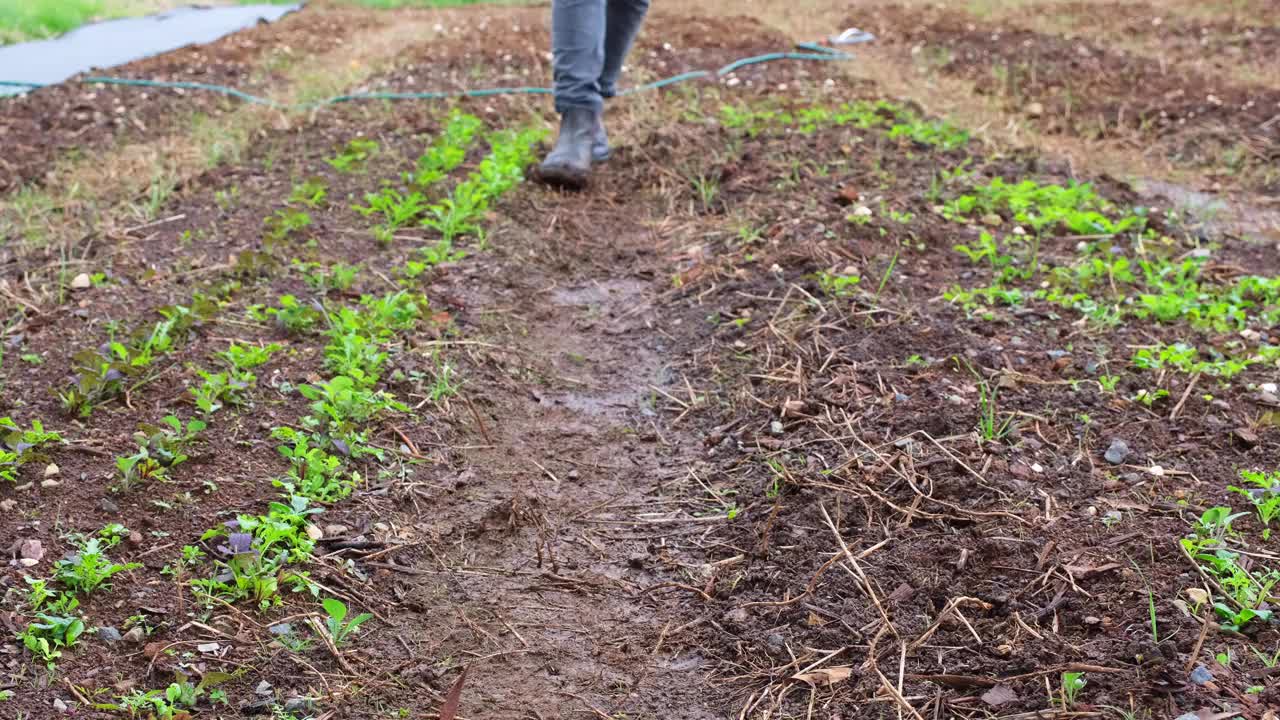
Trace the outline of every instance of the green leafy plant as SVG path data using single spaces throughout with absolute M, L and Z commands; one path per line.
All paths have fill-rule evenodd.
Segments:
M 323 206 L 327 195 L 327 187 L 323 181 L 318 179 L 313 179 L 296 184 L 292 189 L 288 202 L 292 204 L 299 204 L 314 208 L 319 208 Z
M 66 558 L 58 560 L 55 564 L 55 576 L 62 584 L 76 592 L 88 594 L 100 588 L 109 588 L 108 580 L 117 574 L 142 567 L 139 563 L 120 564 L 112 562 L 106 555 L 106 550 L 114 544 L 97 537 L 76 541 L 77 550 Z
M 347 621 L 348 609 L 346 605 L 339 600 L 332 598 L 326 598 L 321 602 L 328 616 L 326 620 L 326 627 L 335 646 L 339 646 L 358 629 L 360 625 L 372 619 L 373 615 L 369 613 L 362 613 Z
M 325 314 L 322 307 L 317 304 L 302 304 L 294 295 L 283 295 L 278 298 L 278 307 L 267 307 L 263 305 L 254 305 L 249 308 L 249 316 L 260 322 L 272 321 L 281 328 L 291 333 L 305 333 L 315 328 L 323 321 Z
M 1073 708 L 1076 704 L 1079 692 L 1086 686 L 1087 682 L 1082 672 L 1065 672 L 1061 674 L 1060 689 L 1060 700 L 1062 708 L 1066 710 Z
M 1262 535 L 1264 540 L 1270 540 L 1272 521 L 1280 518 L 1280 472 L 1269 473 L 1246 470 L 1241 470 L 1240 476 L 1250 487 L 1229 486 L 1228 490 L 1243 496 L 1252 504 L 1263 527 Z
M 269 243 L 280 243 L 312 225 L 313 220 L 309 213 L 302 211 L 286 209 L 281 209 L 264 221 L 264 239 Z
M 367 161 L 379 151 L 380 147 L 376 141 L 366 138 L 355 138 L 347 143 L 345 148 L 332 158 L 325 161 L 336 170 L 343 173 L 350 173 L 363 170 Z
M 0 417 L 0 479 L 16 484 L 17 472 L 20 467 L 45 456 L 41 449 L 50 444 L 64 441 L 58 432 L 46 431 L 41 420 L 33 420 L 30 429 L 24 430 L 9 417 Z
M 276 449 L 291 463 L 287 478 L 272 481 L 276 486 L 284 488 L 290 495 L 299 495 L 317 502 L 335 502 L 349 496 L 360 480 L 359 474 L 346 472 L 340 458 L 312 444 L 317 438 L 287 427 L 278 427 L 272 430 L 272 436 L 289 444 L 281 445 Z M 318 442 L 325 442 L 322 436 Z
M 17 635 L 26 649 L 51 668 L 56 660 L 62 656 L 62 649 L 68 649 L 75 646 L 86 628 L 85 623 L 79 617 L 50 615 L 43 613 L 37 613 L 35 622 L 31 623 Z

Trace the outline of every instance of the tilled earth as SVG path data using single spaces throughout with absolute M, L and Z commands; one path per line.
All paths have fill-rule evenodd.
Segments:
M 1023 301 L 963 304 L 953 292 L 988 285 L 993 270 L 955 250 L 989 232 L 1008 239 L 1020 221 L 1007 210 L 959 221 L 941 207 L 993 179 L 1091 185 L 1118 212 L 1144 207 L 1151 237 L 1110 251 L 1139 259 L 1206 257 L 1205 289 L 1280 266 L 1280 229 L 1263 215 L 1241 218 L 1191 214 L 1176 183 L 1154 196 L 1033 148 L 1007 148 L 927 117 L 914 97 L 893 97 L 840 64 L 777 62 L 618 101 L 609 108 L 616 153 L 581 196 L 523 183 L 494 204 L 459 256 L 414 275 L 404 271 L 439 234 L 411 225 L 381 244 L 354 205 L 408 171 L 449 120 L 445 105 L 367 103 L 281 117 L 255 136 L 238 163 L 216 166 L 182 184 L 144 223 L 110 222 L 71 249 L 6 237 L 0 255 L 4 328 L 0 415 L 63 434 L 0 488 L 5 549 L 1 702 L 6 717 L 122 717 L 117 697 L 217 677 L 227 705 L 205 696 L 183 712 L 197 716 L 511 718 L 1276 717 L 1278 626 L 1260 618 L 1233 630 L 1210 608 L 1224 593 L 1179 546 L 1208 507 L 1245 511 L 1224 538 L 1258 578 L 1280 561 L 1237 486 L 1241 469 L 1276 471 L 1275 359 L 1230 377 L 1133 366 L 1134 349 L 1186 341 L 1210 354 L 1280 344 L 1274 328 L 1253 321 L 1230 331 L 1127 315 L 1120 324 L 1094 323 L 1079 310 L 1032 297 L 1099 238 L 1051 225 L 1037 239 Z M 1149 57 L 947 11 L 875 7 L 881 49 L 973 82 L 1049 133 L 1103 135 L 1168 151 L 1203 179 L 1196 189 L 1230 186 L 1259 208 L 1275 190 L 1277 89 L 1156 70 Z M 362 485 L 309 520 L 318 545 L 305 567 L 318 594 L 374 616 L 342 645 L 329 645 L 317 599 L 281 583 L 283 604 L 261 612 L 251 600 L 201 602 L 190 582 L 211 573 L 208 563 L 172 573 L 184 545 L 220 552 L 202 533 L 244 513 L 263 514 L 287 468 L 271 429 L 301 426 L 310 404 L 295 388 L 325 378 L 324 336 L 290 333 L 247 312 L 288 295 L 332 308 L 400 289 L 425 293 L 431 312 L 391 346 L 383 387 L 410 408 L 373 423 L 369 439 L 385 456 L 349 460 Z M 48 165 L 180 130 L 186 114 L 234 108 L 221 98 L 65 86 L 0 104 L 9 192 L 40 192 Z M 443 37 L 414 46 L 352 90 L 427 91 L 542 83 L 548 67 L 545 8 L 477 8 L 440 14 Z M 318 8 L 213 44 L 115 70 L 115 74 L 222 82 L 264 91 L 283 81 L 261 57 L 288 43 L 303 64 L 351 36 L 431 13 L 359 13 Z M 229 343 L 279 346 L 240 406 L 222 409 L 169 480 L 121 491 L 115 458 L 132 453 L 138 424 L 200 416 L 188 390 Z M 51 578 L 75 531 L 91 535 L 116 522 L 129 529 L 111 559 L 140 564 L 78 600 L 88 631 L 49 668 L 14 638 L 37 619 L 25 579 Z M 790 44 L 768 21 L 662 12 L 650 18 L 628 71 L 636 82 L 711 67 Z M 164 307 L 216 297 L 216 308 L 123 394 L 81 418 L 64 412 L 57 396 L 74 380 L 73 356 L 156 323 Z M 550 122 L 543 99 L 508 95 L 456 103 L 492 129 Z M 1263 22 L 1187 15 L 1181 22 L 1232 29 L 1207 54 L 1267 37 Z M 316 290 L 301 269 L 359 265 L 351 288 Z M 343 172 L 329 163 L 356 137 L 378 143 L 370 157 Z M 803 121 L 804 110 L 873 107 L 863 122 Z M 266 218 L 303 209 L 310 224 L 272 240 Z M 304 180 L 327 189 L 315 208 L 289 199 Z M 451 177 L 475 171 L 486 151 L 478 142 Z M 961 138 L 891 130 L 897 121 Z M 67 254 L 96 278 L 72 281 Z M 1086 684 L 1070 699 L 1061 686 L 1077 672 Z M 1224 151 L 1239 147 L 1240 166 L 1224 170 Z M 501 47 L 464 39 L 500 31 Z

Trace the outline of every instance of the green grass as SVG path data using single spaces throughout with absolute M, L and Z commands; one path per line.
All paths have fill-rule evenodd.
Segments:
M 0 0 L 0 45 L 55 37 L 87 23 L 100 20 L 149 14 L 188 4 L 185 0 Z M 336 0 L 340 3 L 379 9 L 389 9 L 405 7 L 445 7 L 478 4 L 484 0 Z M 295 0 L 213 0 L 214 5 L 289 4 Z

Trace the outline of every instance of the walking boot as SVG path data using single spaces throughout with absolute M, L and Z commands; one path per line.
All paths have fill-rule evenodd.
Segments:
M 602 163 L 608 160 L 611 155 L 611 150 L 606 129 L 603 120 L 603 112 L 596 115 L 593 129 L 592 144 L 592 160 L 596 163 Z
M 545 183 L 575 190 L 584 188 L 588 182 L 592 160 L 593 131 L 599 114 L 590 108 L 572 107 L 562 113 L 557 143 L 538 168 L 538 178 Z

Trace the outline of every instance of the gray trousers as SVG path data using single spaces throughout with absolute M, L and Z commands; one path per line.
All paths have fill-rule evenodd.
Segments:
M 604 98 L 613 97 L 624 60 L 640 27 L 649 6 L 649 0 L 552 0 L 552 23 L 553 73 L 556 111 L 563 113 L 567 108 L 580 107 L 601 111 Z

